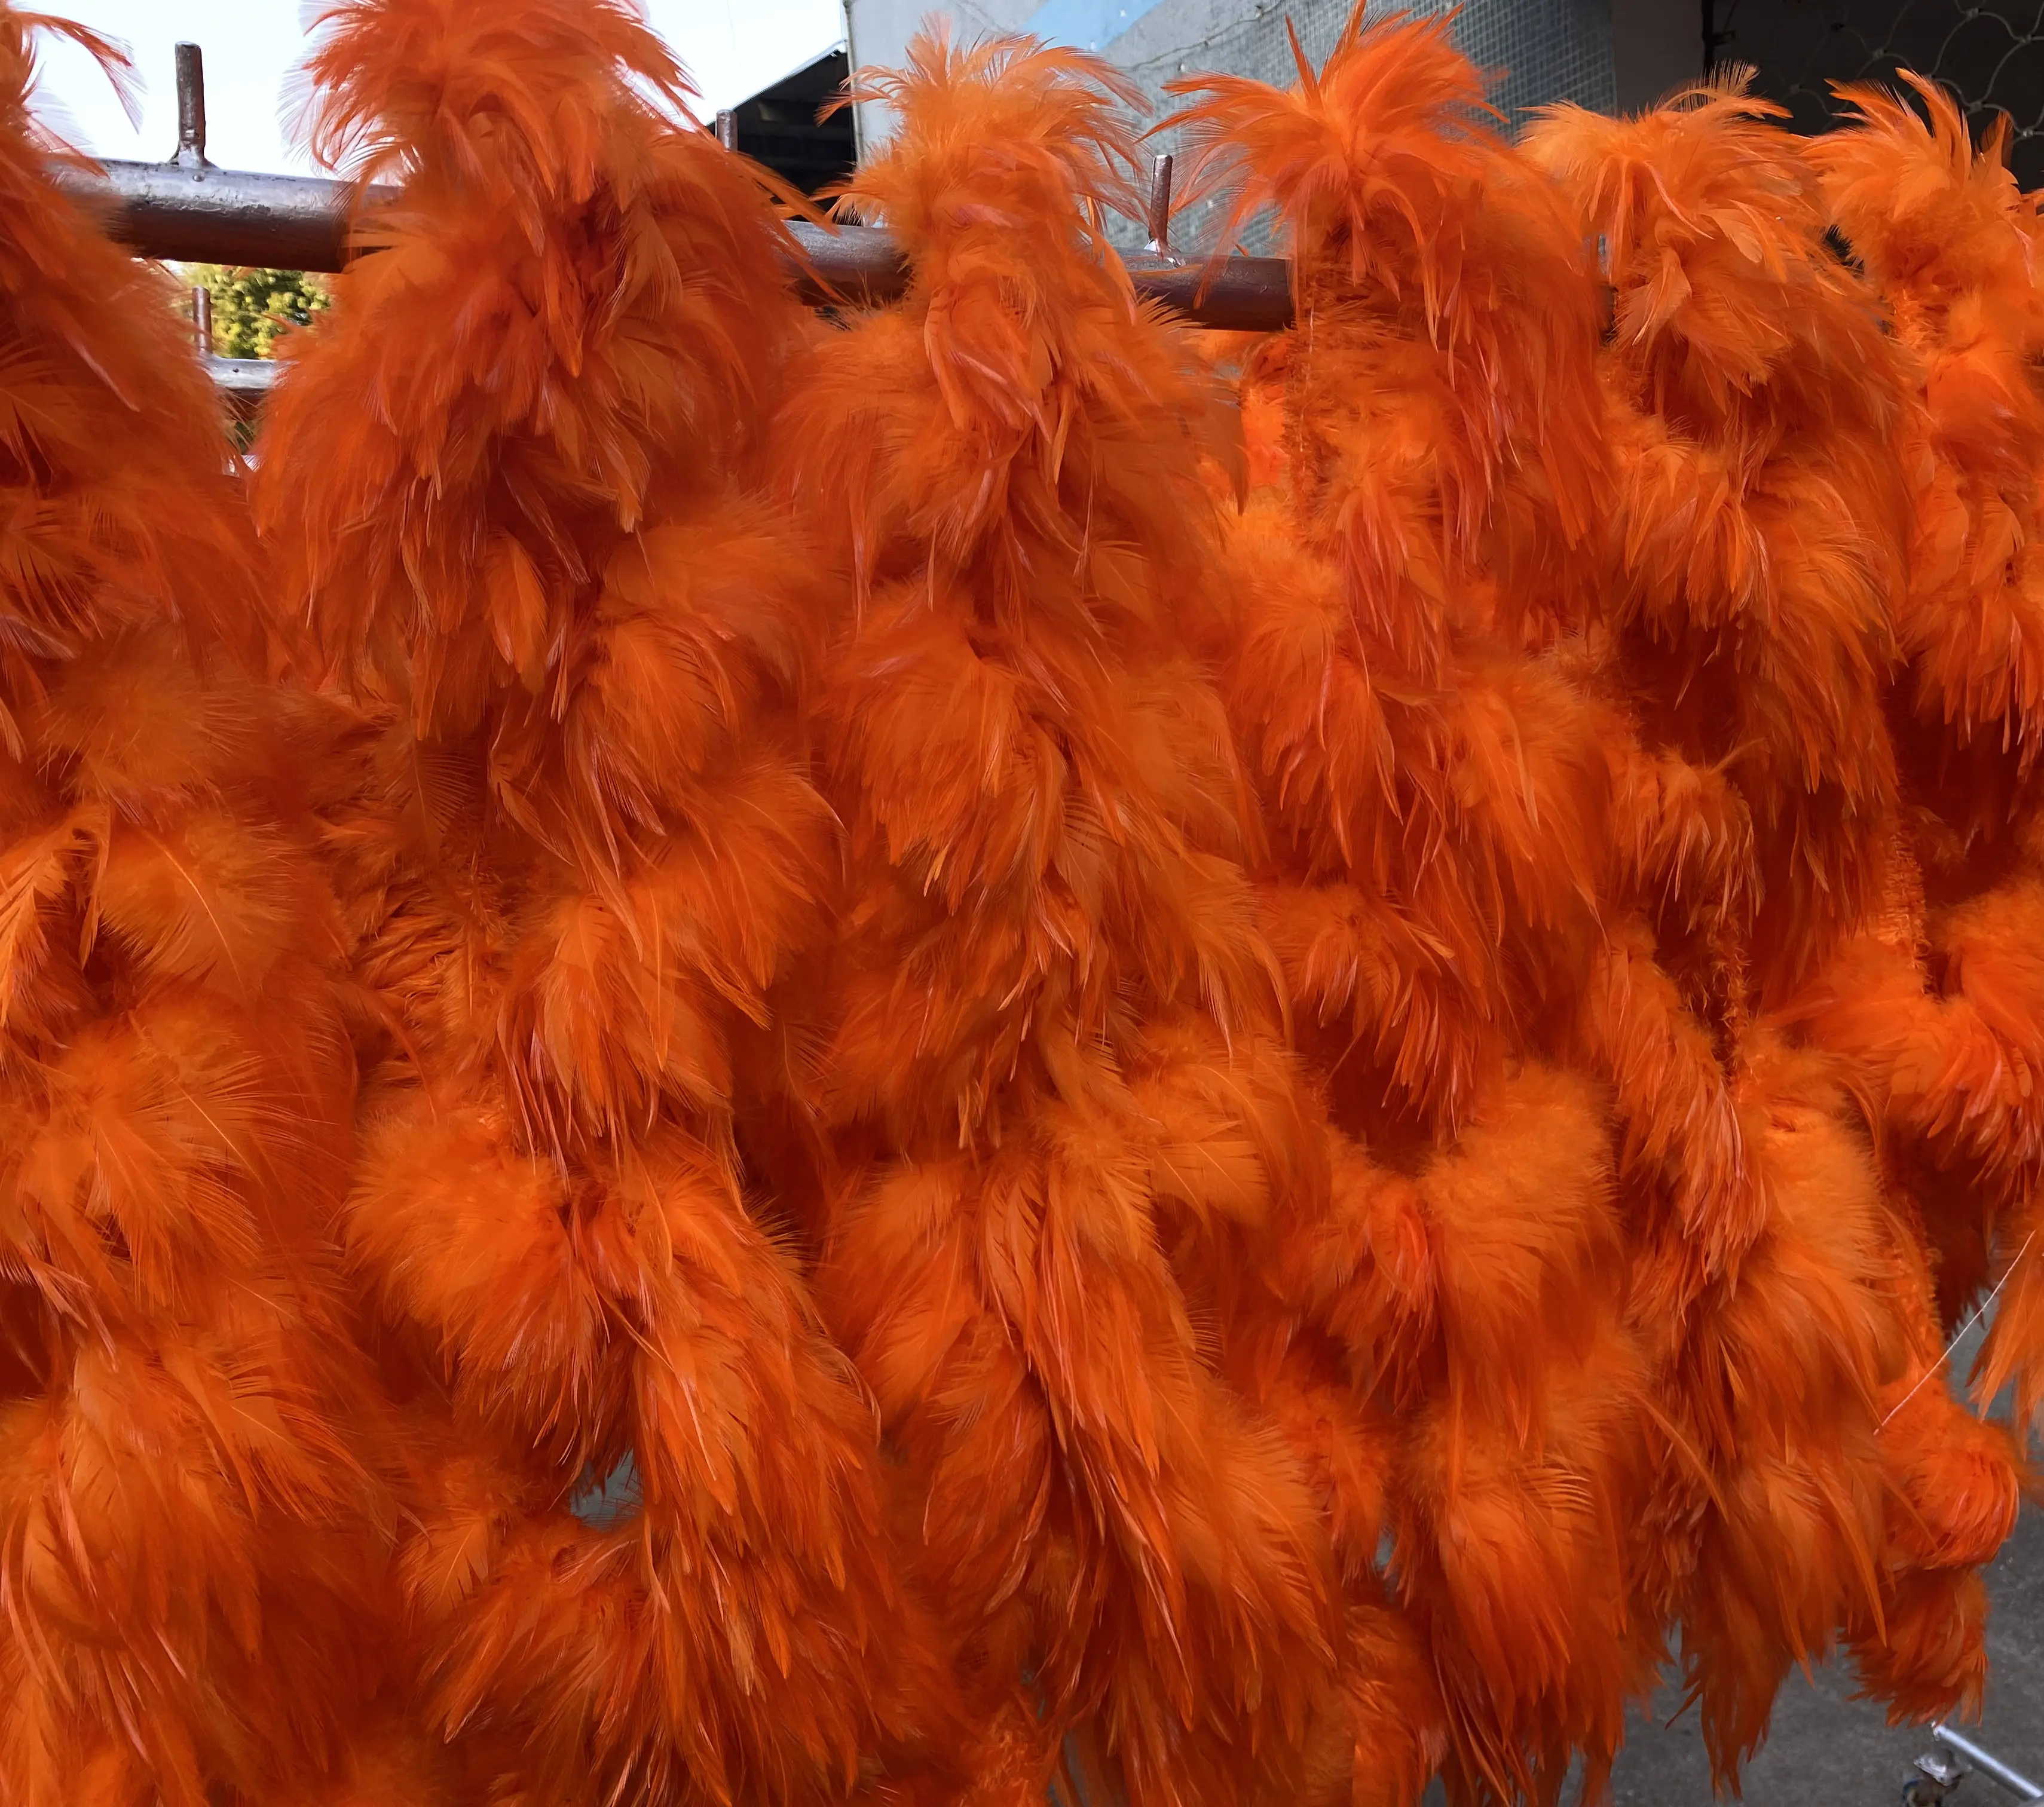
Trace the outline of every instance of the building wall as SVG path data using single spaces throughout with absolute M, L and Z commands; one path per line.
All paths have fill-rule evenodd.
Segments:
M 946 0 L 936 10 L 929 0 L 846 0 L 854 66 L 898 63 L 912 34 L 935 10 L 948 14 L 959 37 L 1020 32 L 1099 51 L 1134 78 L 1162 114 L 1173 104 L 1162 90 L 1167 81 L 1210 70 L 1247 75 L 1285 86 L 1295 78 L 1285 26 L 1289 17 L 1308 56 L 1316 62 L 1326 56 L 1348 18 L 1354 0 Z M 1619 66 L 1614 61 L 1613 11 L 1638 7 L 1679 15 L 1700 64 L 1701 29 L 1690 16 L 1696 0 L 1466 0 L 1454 29 L 1460 44 L 1482 67 L 1500 72 L 1492 95 L 1515 124 L 1532 107 L 1562 98 L 1607 111 L 1618 103 Z M 862 144 L 876 144 L 891 128 L 883 110 L 870 104 L 859 110 Z M 1189 213 L 1174 221 L 1174 241 L 1189 249 L 1201 244 L 1202 218 Z M 1635 67 L 1645 45 L 1650 61 L 1656 33 L 1651 23 L 1623 33 Z M 1408 10 L 1426 14 L 1450 11 L 1450 0 L 1414 0 Z M 1373 16 L 1397 10 L 1374 2 Z
M 1650 108 L 1669 92 L 1699 79 L 1705 67 L 1706 0 L 1610 0 L 1616 107 L 1621 112 L 1631 113 Z

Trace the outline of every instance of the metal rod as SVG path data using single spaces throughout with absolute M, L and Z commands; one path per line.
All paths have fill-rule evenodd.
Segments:
M 182 41 L 175 46 L 178 108 L 178 144 L 175 161 L 180 165 L 206 166 L 207 130 L 202 49 L 198 44 Z
M 2025 1804 L 2044 1801 L 2044 1789 L 1943 1723 L 1934 1722 L 1929 1728 L 1934 1739 L 1959 1753 L 1977 1770 L 1987 1774 L 2019 1796 Z
M 360 247 L 352 242 L 351 220 L 358 208 L 387 205 L 398 191 L 385 186 L 359 190 L 338 182 L 217 169 L 209 160 L 202 48 L 194 43 L 175 45 L 179 120 L 177 152 L 163 165 L 109 160 L 95 170 L 67 163 L 55 170 L 58 186 L 101 215 L 111 236 L 150 259 L 327 272 L 342 270 Z M 1147 213 L 1149 244 L 1127 263 L 1137 293 L 1167 304 L 1195 324 L 1231 331 L 1275 331 L 1293 322 L 1289 266 L 1282 259 L 1228 257 L 1195 265 L 1170 251 L 1168 237 L 1174 158 L 1168 153 L 1157 159 Z M 884 229 L 848 225 L 828 230 L 806 221 L 790 221 L 795 289 L 809 305 L 883 305 L 905 292 L 909 271 L 897 245 Z M 221 393 L 243 409 L 256 405 L 276 382 L 279 368 L 271 361 L 213 356 L 210 290 L 195 286 L 192 293 L 194 340 Z M 737 149 L 735 113 L 718 109 L 715 134 L 727 151 Z
M 847 226 L 832 231 L 805 221 L 788 221 L 787 228 L 801 259 L 795 273 L 796 291 L 811 305 L 824 305 L 835 295 L 858 305 L 879 306 L 899 297 L 907 290 L 909 267 L 890 235 L 874 228 Z

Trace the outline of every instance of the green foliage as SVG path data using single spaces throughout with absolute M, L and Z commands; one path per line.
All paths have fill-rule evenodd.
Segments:
M 289 332 L 312 324 L 315 316 L 329 305 L 330 296 L 324 280 L 315 274 L 266 268 L 236 268 L 205 263 L 187 263 L 182 267 L 187 287 L 204 286 L 212 295 L 213 351 L 217 356 L 244 359 L 271 358 L 277 340 Z

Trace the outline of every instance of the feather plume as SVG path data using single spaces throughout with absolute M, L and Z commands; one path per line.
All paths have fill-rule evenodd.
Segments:
M 793 705 L 810 659 L 805 566 L 794 525 L 757 488 L 757 444 L 772 383 L 804 330 L 778 263 L 785 238 L 752 176 L 678 111 L 685 79 L 632 9 L 607 0 L 352 0 L 331 10 L 310 68 L 312 148 L 359 175 L 402 174 L 402 198 L 357 221 L 383 248 L 340 281 L 332 313 L 287 373 L 267 420 L 259 511 L 356 727 L 340 730 L 355 776 L 321 804 L 346 873 L 357 972 L 383 1028 L 368 1039 L 363 1164 L 346 1214 L 349 1251 L 395 1345 L 409 1352 L 421 1425 L 420 1529 L 401 1556 L 438 1725 L 490 1790 L 541 1799 L 809 1798 L 838 1787 L 943 1705 L 920 1661 L 883 1533 L 872 1411 L 812 1314 L 793 1254 L 759 1222 L 736 1145 L 737 1043 L 766 1022 L 765 996 L 816 926 L 828 821 L 796 756 Z M 567 1510 L 588 1482 L 628 1472 L 636 1480 L 617 1525 L 583 1524 Z
M 1016 40 L 966 48 L 925 35 L 899 73 L 861 80 L 900 112 L 901 132 L 847 185 L 846 205 L 886 218 L 910 258 L 907 301 L 812 353 L 782 409 L 786 492 L 821 529 L 840 587 L 821 700 L 820 768 L 849 841 L 841 926 L 818 978 L 827 1020 L 811 1095 L 834 1143 L 827 1299 L 923 1496 L 920 1555 L 988 1746 L 1026 1761 L 1003 1732 L 1030 1675 L 1043 1732 L 1025 1788 L 1040 1792 L 1067 1732 L 1088 1769 L 1148 1803 L 1197 1799 L 1224 1775 L 1279 1787 L 1331 1649 L 1325 1550 L 1308 1492 L 1276 1431 L 1226 1384 L 1197 1325 L 1199 1274 L 1263 1219 L 1314 1145 L 1275 1034 L 1273 975 L 1240 861 L 1253 835 L 1227 722 L 1190 650 L 1216 600 L 1202 458 L 1211 393 L 1187 346 L 1136 301 L 1100 235 L 1102 209 L 1132 209 L 1134 153 L 1116 79 L 1093 59 Z
M 110 48 L 91 33 L 0 8 L 0 1262 L 7 1345 L 0 1553 L 0 1798 L 23 1807 L 80 1800 L 190 1806 L 299 1793 L 316 1782 L 356 1711 L 381 1683 L 388 1520 L 371 1449 L 381 1412 L 341 1302 L 332 1239 L 354 1081 L 331 971 L 339 927 L 290 771 L 286 705 L 264 676 L 283 639 L 263 617 L 257 547 L 218 405 L 156 273 L 134 262 L 52 182 L 53 147 L 28 112 L 37 34 L 57 29 L 110 64 Z

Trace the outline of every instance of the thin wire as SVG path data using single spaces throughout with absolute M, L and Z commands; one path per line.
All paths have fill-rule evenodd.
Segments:
M 1938 1363 L 1927 1368 L 1907 1395 L 1884 1418 L 1875 1430 L 1877 1437 L 1897 1414 L 1904 1408 L 1933 1375 L 1944 1369 L 1954 1350 L 1991 1306 L 2023 1260 L 2037 1233 L 2034 1229 L 2026 1238 L 2016 1256 L 1988 1296 L 1948 1343 Z

